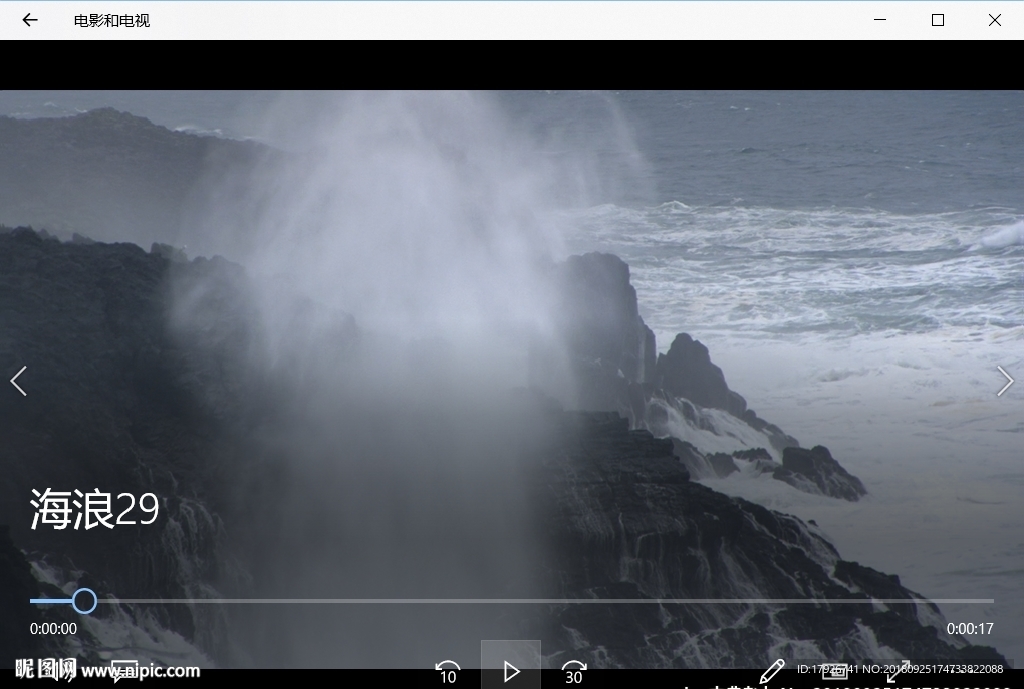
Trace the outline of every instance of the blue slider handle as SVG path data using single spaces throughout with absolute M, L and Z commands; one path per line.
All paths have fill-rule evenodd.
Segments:
M 29 600 L 30 604 L 70 604 L 77 613 L 85 615 L 90 614 L 96 609 L 98 602 L 98 597 L 93 590 L 86 588 L 79 588 L 74 592 L 70 598 L 63 599 L 53 598 L 34 598 Z M 76 603 L 76 598 L 81 594 L 87 594 L 92 596 L 92 605 L 87 609 L 79 608 Z

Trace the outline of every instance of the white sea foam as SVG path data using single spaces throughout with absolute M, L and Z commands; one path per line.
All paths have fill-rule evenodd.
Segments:
M 1014 245 L 1024 245 L 1024 221 L 1020 221 L 1010 226 L 1002 228 L 984 237 L 981 241 L 982 245 L 989 248 L 1003 248 Z
M 1017 217 L 1004 209 L 903 217 L 878 211 L 834 209 L 801 211 L 726 207 L 694 208 L 670 204 L 642 210 L 606 206 L 573 215 L 571 219 L 578 229 L 568 242 L 570 251 L 604 250 L 618 254 L 629 262 L 645 319 L 653 326 L 663 350 L 676 332 L 691 331 L 705 336 L 712 331 L 783 334 L 812 332 L 833 337 L 878 330 L 929 330 L 947 325 L 990 324 L 1006 326 L 1024 323 L 1023 283 L 1024 255 L 1011 249 L 998 254 L 976 250 L 996 226 L 996 236 L 1007 242 Z

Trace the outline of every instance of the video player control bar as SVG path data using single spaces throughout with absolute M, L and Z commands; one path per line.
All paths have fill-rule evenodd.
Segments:
M 138 2 L 89 0 L 70 2 L 5 2 L 4 20 L 0 24 L 0 39 L 150 38 L 167 39 L 526 39 L 559 38 L 622 39 L 959 39 L 1024 39 L 1024 12 L 1019 3 L 974 1 L 948 2 L 857 2 L 802 0 L 777 1 L 621 0 L 342 0 L 334 2 L 271 0 L 266 2 L 192 1 Z

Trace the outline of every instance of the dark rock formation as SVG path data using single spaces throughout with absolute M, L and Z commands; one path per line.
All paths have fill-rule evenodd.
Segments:
M 731 456 L 724 453 L 703 453 L 693 444 L 672 438 L 674 453 L 695 480 L 716 479 L 724 478 L 740 470 L 735 460 L 742 461 L 746 474 L 759 476 L 767 474 L 804 492 L 852 501 L 856 501 L 868 493 L 860 480 L 848 472 L 832 458 L 826 447 L 818 446 L 810 450 L 794 447 L 786 447 L 783 452 L 783 462 L 779 465 L 764 448 L 755 448 L 733 452 Z
M 793 447 L 786 448 L 783 453 L 782 466 L 774 470 L 773 477 L 806 492 L 815 493 L 855 502 L 868 493 L 860 480 L 845 470 L 830 454 L 827 448 L 819 445 L 809 450 Z
M 732 457 L 739 459 L 748 461 L 761 460 L 773 461 L 771 456 L 765 448 L 753 448 L 752 449 L 733 452 Z
M 714 471 L 719 478 L 724 478 L 733 473 L 737 473 L 739 470 L 731 456 L 724 453 L 715 453 L 708 456 L 707 459 Z
M 594 253 L 572 257 L 554 268 L 554 282 L 557 294 L 556 317 L 561 329 L 565 351 L 556 353 L 537 347 L 531 353 L 532 383 L 561 398 L 568 407 L 581 410 L 617 412 L 634 428 L 644 428 L 661 437 L 674 435 L 668 412 L 678 413 L 689 427 L 721 435 L 729 431 L 719 430 L 702 408 L 724 410 L 764 435 L 765 440 L 778 451 L 799 447 L 797 440 L 757 416 L 740 395 L 729 389 L 722 370 L 712 363 L 707 347 L 684 332 L 676 336 L 668 353 L 656 356 L 656 339 L 639 314 L 635 289 L 631 286 L 628 266 L 615 255 Z M 836 497 L 847 496 L 861 484 L 845 472 L 841 474 L 830 464 L 816 469 L 779 467 L 763 448 L 755 457 L 754 450 L 742 451 L 735 457 L 756 463 L 757 473 L 770 473 L 799 489 Z M 677 440 L 677 454 L 695 479 L 722 478 L 740 470 L 729 456 L 706 455 L 691 444 L 682 448 Z M 568 367 L 572 386 L 570 394 L 559 394 L 550 383 L 563 375 Z
M 0 234 L 0 370 L 9 371 L 4 380 L 26 366 L 18 381 L 28 396 L 19 395 L 11 386 L 0 397 L 0 431 L 4 438 L 5 469 L 0 480 L 0 523 L 9 523 L 14 543 L 30 546 L 59 570 L 88 572 L 98 594 L 114 591 L 121 597 L 187 597 L 199 594 L 200 584 L 219 577 L 217 550 L 222 528 L 214 515 L 223 497 L 209 488 L 229 484 L 231 451 L 219 445 L 253 397 L 240 387 L 229 366 L 240 357 L 225 355 L 226 349 L 245 350 L 245 293 L 236 291 L 205 332 L 206 349 L 185 348 L 171 330 L 167 296 L 170 261 L 131 244 L 69 243 L 43 239 L 31 230 L 17 229 Z M 32 531 L 31 489 L 132 494 L 137 499 L 149 492 L 161 498 L 158 520 L 149 526 L 137 523 L 148 516 L 135 509 L 132 525 L 59 530 L 40 524 Z M 197 621 L 185 606 L 151 610 L 159 620 L 189 639 L 195 636 Z M 203 260 L 186 266 L 196 275 L 215 269 L 220 262 Z M 209 292 L 194 301 L 192 310 L 199 315 L 217 295 Z M 111 498 L 115 516 L 128 507 L 128 498 Z M 96 616 L 112 615 L 111 606 L 99 606 Z
M 639 314 L 635 290 L 631 285 L 628 265 L 615 255 L 592 253 L 571 257 L 555 268 L 553 280 L 558 298 L 554 314 L 561 327 L 567 361 L 560 360 L 558 353 L 537 349 L 531 353 L 533 384 L 558 396 L 572 408 L 591 411 L 616 411 L 629 420 L 633 428 L 646 428 L 665 436 L 663 412 L 665 404 L 678 409 L 686 419 L 715 432 L 714 427 L 701 418 L 693 406 L 725 410 L 766 435 L 773 447 L 799 446 L 797 441 L 757 416 L 740 395 L 730 390 L 720 369 L 711 362 L 707 348 L 684 333 L 679 334 L 667 354 L 657 356 L 655 336 Z M 574 388 L 568 396 L 553 390 L 550 382 L 559 378 L 559 369 L 569 368 Z
M 698 450 L 693 444 L 671 437 L 674 456 L 681 462 L 688 472 L 695 480 L 714 479 L 724 478 L 739 470 L 732 457 L 723 453 L 716 453 L 705 455 Z
M 747 463 L 745 469 L 747 472 L 757 476 L 761 476 L 765 474 L 773 474 L 775 470 L 780 466 L 764 448 L 754 448 L 750 450 L 738 451 L 733 453 L 733 458 L 741 460 Z
M 658 355 L 656 385 L 669 398 L 682 398 L 699 406 L 723 410 L 744 421 L 756 430 L 764 433 L 776 450 L 800 444 L 777 427 L 759 418 L 755 412 L 747 407 L 746 399 L 728 388 L 722 369 L 712 363 L 707 347 L 686 333 L 679 333 L 667 353 Z
M 655 344 L 653 334 L 644 324 L 639 315 L 635 290 L 630 283 L 629 266 L 619 258 L 610 254 L 591 253 L 580 256 L 571 256 L 560 268 L 560 311 L 568 346 L 575 356 L 597 362 L 619 373 L 629 381 L 642 383 L 652 379 L 655 360 Z
M 171 261 L 178 262 L 187 262 L 187 256 L 183 250 L 166 244 L 158 243 L 153 243 L 151 248 L 150 253 L 159 255 Z
M 568 362 L 561 361 L 552 351 L 536 350 L 531 353 L 534 384 L 546 389 L 548 380 L 558 375 L 552 371 L 568 365 L 575 389 L 566 401 L 571 406 L 583 410 L 620 412 L 635 428 L 643 425 L 647 393 L 644 388 L 654 377 L 656 349 L 655 337 L 639 315 L 635 290 L 630 283 L 628 265 L 616 256 L 609 254 L 591 253 L 572 257 L 555 268 L 554 282 L 557 290 L 556 317 L 560 324 Z
M 808 659 L 811 647 L 831 662 L 872 657 L 870 634 L 905 658 L 964 659 L 980 657 L 1005 662 L 993 648 L 972 646 L 957 648 L 947 642 L 945 632 L 927 624 L 939 610 L 899 584 L 899 579 L 841 559 L 835 549 L 796 518 L 771 511 L 741 499 L 733 499 L 687 479 L 687 472 L 673 454 L 673 445 L 642 432 L 630 432 L 624 421 L 597 414 L 551 415 L 553 445 L 537 481 L 551 541 L 549 570 L 558 574 L 556 596 L 570 598 L 661 599 L 863 599 L 863 604 L 672 603 L 556 606 L 542 624 L 546 662 L 554 668 L 573 657 L 593 667 L 766 667 L 778 657 Z M 870 599 L 907 599 L 916 603 L 871 603 Z
M 669 437 L 673 444 L 673 454 L 682 464 L 693 479 L 698 480 L 702 480 L 708 478 L 712 478 L 716 476 L 713 470 L 702 453 L 693 444 L 677 439 L 679 438 Z
M 685 333 L 680 333 L 676 337 L 667 353 L 658 356 L 657 373 L 659 386 L 671 395 L 684 398 L 698 405 L 726 410 L 739 418 L 746 410 L 746 401 L 728 389 L 722 370 L 711 362 L 708 348 Z

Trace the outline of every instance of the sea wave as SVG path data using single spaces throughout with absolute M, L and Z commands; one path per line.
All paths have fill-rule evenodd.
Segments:
M 1004 248 L 1016 245 L 1024 245 L 1024 219 L 1009 226 L 1004 227 L 982 238 L 980 244 L 985 247 L 990 248 Z
M 1024 226 L 1012 209 L 990 208 L 954 213 L 903 215 L 869 209 L 828 208 L 800 210 L 731 206 L 693 206 L 677 202 L 641 209 L 606 205 L 565 215 L 569 252 L 606 251 L 619 255 L 629 264 L 644 318 L 659 336 L 685 331 L 773 337 L 840 337 L 872 332 L 911 333 L 954 327 L 1016 328 L 1024 317 L 1024 257 L 1012 247 L 1024 240 Z M 1003 251 L 978 250 L 1002 245 Z

